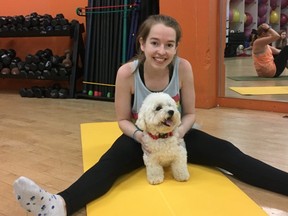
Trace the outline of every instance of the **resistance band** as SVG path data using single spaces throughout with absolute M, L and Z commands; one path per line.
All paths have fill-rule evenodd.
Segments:
M 135 10 L 136 7 L 137 9 L 139 5 L 135 3 L 131 4 L 118 5 L 110 6 L 102 6 L 92 7 L 88 7 L 82 8 L 84 7 L 78 7 L 76 10 L 76 14 L 79 16 L 86 16 L 86 14 L 90 13 L 97 14 L 110 13 L 125 12 Z M 113 10 L 103 10 L 104 9 L 115 9 Z M 97 10 L 101 10 L 103 11 L 95 11 Z M 125 9 L 120 9 L 120 8 L 124 8 Z M 115 10 L 116 9 L 118 10 Z
M 102 86 L 106 86 L 115 87 L 115 85 L 113 84 L 100 83 L 94 82 L 83 81 L 82 83 L 86 84 L 97 85 Z

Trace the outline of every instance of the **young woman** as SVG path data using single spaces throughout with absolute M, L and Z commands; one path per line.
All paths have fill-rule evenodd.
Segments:
M 271 44 L 280 38 L 279 34 L 274 30 L 268 25 L 268 24 L 264 23 L 259 26 L 257 31 L 257 35 L 254 39 L 252 49 L 252 54 L 255 68 L 257 73 L 259 77 L 276 77 L 280 76 L 283 72 L 286 66 L 288 58 L 288 46 L 283 47 L 281 50 L 269 45 Z M 275 55 L 275 58 L 272 56 Z
M 188 154 L 188 162 L 207 166 L 218 167 L 228 171 L 237 178 L 249 184 L 288 196 L 288 173 L 272 167 L 243 153 L 229 142 L 212 136 L 192 127 L 195 121 L 195 99 L 192 68 L 188 61 L 177 56 L 177 50 L 181 34 L 180 27 L 176 20 L 168 16 L 160 15 L 152 15 L 140 27 L 137 39 L 139 53 L 136 59 L 121 66 L 117 74 L 116 82 L 115 107 L 119 126 L 123 133 L 95 165 L 86 172 L 74 183 L 68 188 L 58 194 L 51 194 L 45 191 L 28 178 L 21 177 L 15 181 L 14 186 L 16 197 L 23 208 L 29 211 L 34 215 L 59 216 L 70 215 L 82 208 L 87 204 L 105 194 L 119 177 L 143 166 L 144 168 L 142 147 L 149 152 L 146 146 L 142 146 L 142 132 L 134 124 L 140 106 L 144 98 L 152 92 L 166 92 L 181 103 L 182 123 L 179 127 L 180 137 L 184 137 Z
M 287 35 L 286 30 L 283 30 L 283 29 L 279 31 L 280 38 L 279 39 L 275 41 L 275 47 L 280 50 L 282 50 L 287 44 Z

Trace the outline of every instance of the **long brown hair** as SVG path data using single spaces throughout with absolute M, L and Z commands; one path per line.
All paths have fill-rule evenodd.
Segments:
M 260 36 L 264 33 L 268 31 L 262 27 L 264 26 L 260 25 L 259 25 L 257 29 L 257 33 L 253 36 L 255 37 L 252 37 L 251 45 L 253 45 L 254 41 Z

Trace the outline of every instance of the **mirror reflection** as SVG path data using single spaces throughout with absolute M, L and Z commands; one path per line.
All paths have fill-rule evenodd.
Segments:
M 287 33 L 281 42 L 281 45 L 287 45 L 288 13 L 288 0 L 223 0 L 222 3 L 226 5 L 225 15 L 225 19 L 221 18 L 222 24 L 226 29 L 224 37 L 226 45 L 224 55 L 224 62 L 225 68 L 221 70 L 226 75 L 221 84 L 223 96 L 228 97 L 248 99 L 283 101 L 288 101 L 288 65 L 280 76 L 276 78 L 267 78 L 259 77 L 255 69 L 252 54 L 251 42 L 253 35 L 260 24 L 267 23 L 274 31 Z M 281 49 L 279 43 L 274 42 L 269 45 Z

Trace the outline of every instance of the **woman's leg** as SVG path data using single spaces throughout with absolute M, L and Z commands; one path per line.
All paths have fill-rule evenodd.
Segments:
M 140 144 L 136 142 L 131 138 L 125 135 L 121 135 L 104 155 L 100 159 L 95 165 L 88 170 L 75 182 L 68 188 L 57 195 L 50 194 L 40 188 L 35 183 L 28 179 L 26 180 L 21 179 L 16 181 L 17 182 L 14 186 L 19 201 L 21 205 L 28 210 L 32 210 L 29 207 L 30 203 L 34 206 L 32 211 L 33 215 L 38 215 L 39 207 L 42 211 L 43 206 L 48 206 L 54 209 L 46 213 L 47 216 L 59 216 L 59 213 L 54 214 L 55 204 L 57 207 L 61 205 L 61 199 L 63 198 L 65 202 L 67 215 L 70 215 L 84 207 L 85 205 L 106 193 L 112 186 L 115 181 L 122 175 L 130 172 L 144 165 L 143 160 L 143 152 Z M 43 191 L 45 196 L 50 203 L 43 203 L 42 197 L 43 195 Z M 37 198 L 42 199 L 35 206 L 35 201 Z M 51 203 L 51 197 L 56 198 L 52 200 L 52 205 Z M 33 198 L 33 203 L 29 201 Z M 23 200 L 20 202 L 19 197 Z M 25 190 L 22 188 L 24 184 Z M 29 206 L 25 205 L 29 202 Z
M 192 129 L 184 137 L 188 154 L 188 162 L 193 163 L 221 168 L 230 172 L 236 178 L 251 185 L 259 187 L 278 193 L 283 194 L 288 196 L 288 173 L 282 171 L 262 162 L 247 155 L 242 152 L 231 143 L 227 141 L 217 138 L 196 129 Z
M 274 60 L 276 67 L 276 73 L 274 77 L 276 77 L 280 76 L 283 72 L 287 64 L 288 56 L 288 46 L 285 46 L 281 51 L 274 59 Z

